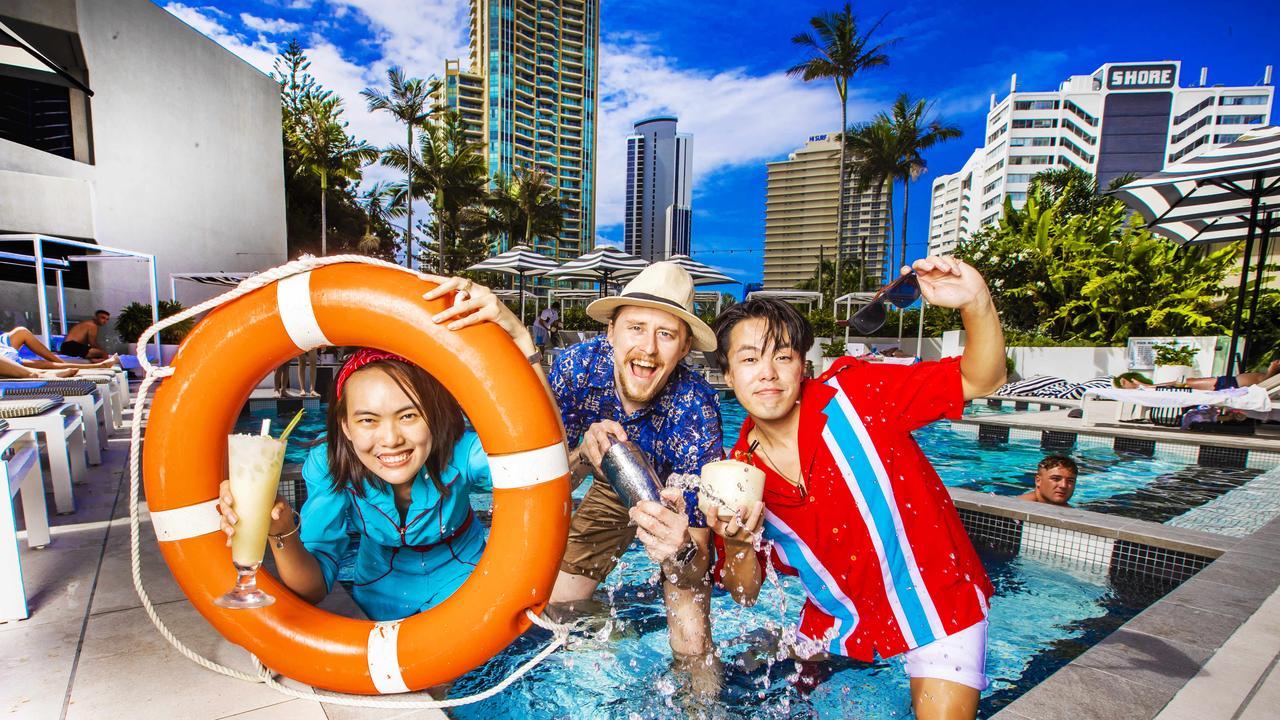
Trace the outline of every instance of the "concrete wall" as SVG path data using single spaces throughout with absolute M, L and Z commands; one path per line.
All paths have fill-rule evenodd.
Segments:
M 94 95 L 90 102 L 94 165 L 79 164 L 0 140 L 0 232 L 34 232 L 92 239 L 99 244 L 156 254 L 161 298 L 168 297 L 168 272 L 261 270 L 286 260 L 285 214 L 278 88 L 270 78 L 194 31 L 149 0 L 66 0 L 54 3 L 20 2 L 1 11 L 25 20 L 61 26 L 74 20 L 84 52 Z M 143 262 L 96 263 L 90 271 L 91 292 L 68 292 L 69 316 L 85 317 L 98 305 L 114 313 L 130 301 L 146 299 L 148 277 Z M 35 286 L 0 282 L 0 308 L 33 316 Z

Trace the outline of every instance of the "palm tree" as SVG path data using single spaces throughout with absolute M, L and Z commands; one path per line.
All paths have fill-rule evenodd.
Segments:
M 892 262 L 893 218 L 893 194 L 895 181 L 909 172 L 896 131 L 888 117 L 882 113 L 871 122 L 859 124 L 848 135 L 845 145 L 851 158 L 851 166 L 857 192 L 861 193 L 873 187 L 880 187 L 887 201 L 889 230 L 885 241 L 887 262 Z M 864 275 L 859 275 L 859 291 L 865 290 Z M 865 239 L 861 251 L 864 261 L 866 256 Z
M 905 164 L 905 172 L 897 177 L 903 182 L 904 196 L 900 265 L 906 265 L 907 226 L 909 203 L 909 187 L 928 169 L 922 153 L 941 142 L 960 137 L 963 133 L 958 127 L 944 125 L 937 117 L 929 118 L 933 104 L 923 99 L 912 99 L 904 93 L 898 96 L 892 108 L 892 123 Z
M 847 125 L 848 84 L 851 78 L 860 71 L 889 64 L 885 51 L 896 39 L 873 45 L 871 38 L 883 22 L 883 17 L 866 32 L 859 34 L 857 21 L 846 2 L 842 11 L 835 13 L 827 12 L 810 18 L 811 32 L 803 32 L 793 36 L 792 42 L 810 51 L 813 55 L 809 59 L 786 70 L 788 76 L 801 76 L 805 82 L 826 79 L 833 79 L 841 104 L 839 181 L 836 240 L 837 293 L 839 290 L 839 274 L 845 198 L 845 164 L 846 156 L 843 138 Z
M 542 171 L 519 168 L 509 177 L 499 175 L 494 177 L 494 188 L 491 192 L 490 206 L 494 217 L 494 230 L 507 236 L 508 246 L 533 243 L 537 238 L 555 238 L 563 228 L 564 210 L 556 188 L 550 184 L 546 173 Z
M 405 147 L 411 150 L 414 146 L 414 128 L 422 125 L 433 111 L 428 104 L 430 97 L 439 87 L 439 81 L 434 79 L 427 81 L 417 78 L 406 78 L 404 72 L 398 67 L 392 66 L 387 72 L 390 89 L 389 94 L 374 88 L 367 88 L 360 92 L 366 100 L 370 111 L 382 110 L 391 113 L 397 120 L 406 125 L 407 139 Z M 413 193 L 406 196 L 406 263 L 412 269 L 413 245 L 412 229 L 413 225 L 412 205 Z M 414 159 L 411 151 L 407 156 L 406 178 L 414 174 Z
M 429 223 L 420 223 L 436 241 L 436 269 L 442 273 L 455 269 L 448 261 L 452 249 L 462 237 L 463 214 L 470 208 L 478 207 L 485 199 L 486 164 L 478 146 L 466 139 L 464 126 L 458 114 L 450 112 L 437 122 L 429 122 L 419 140 L 419 161 L 414 167 L 413 193 L 408 192 L 406 183 L 392 183 L 392 210 L 403 215 L 411 195 L 426 196 L 431 199 L 433 218 Z M 391 146 L 383 156 L 383 164 L 407 171 L 413 157 L 402 146 Z
M 374 228 L 383 227 L 390 224 L 392 189 L 387 183 L 380 181 L 373 184 L 360 198 L 360 202 L 365 212 L 365 232 L 361 239 L 356 246 L 357 252 L 367 255 L 377 255 L 382 249 L 384 240 L 374 233 Z
M 302 101 L 302 112 L 294 131 L 297 137 L 291 138 L 299 158 L 299 171 L 313 173 L 321 182 L 321 255 L 327 254 L 327 209 L 326 198 L 331 180 L 358 180 L 362 166 L 378 158 L 378 151 L 363 141 L 358 141 L 346 133 L 346 122 L 341 120 L 342 102 L 341 98 L 325 95 L 308 95 Z

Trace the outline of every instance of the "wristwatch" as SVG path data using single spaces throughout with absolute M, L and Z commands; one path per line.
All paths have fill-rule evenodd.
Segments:
M 687 565 L 694 557 L 698 549 L 691 537 L 686 537 L 685 544 L 672 556 L 672 562 L 677 565 L 682 566 Z

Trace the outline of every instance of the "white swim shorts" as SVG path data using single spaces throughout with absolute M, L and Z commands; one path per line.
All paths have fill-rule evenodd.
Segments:
M 908 651 L 901 655 L 906 673 L 912 678 L 933 678 L 955 682 L 981 691 L 987 689 L 988 681 L 985 672 L 987 621 L 984 619 L 976 624 L 956 633 Z

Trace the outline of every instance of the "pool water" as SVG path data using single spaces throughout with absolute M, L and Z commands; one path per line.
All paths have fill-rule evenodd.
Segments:
M 574 717 L 677 718 L 910 717 L 908 681 L 896 659 L 865 663 L 840 658 L 822 665 L 824 677 L 811 692 L 796 688 L 797 665 L 789 660 L 760 662 L 760 652 L 750 652 L 797 618 L 805 596 L 795 578 L 780 578 L 781 584 L 767 583 L 756 606 L 745 610 L 720 591 L 712 599 L 713 637 L 725 663 L 724 689 L 715 703 L 691 699 L 671 669 L 665 614 L 654 566 L 635 542 L 602 589 L 606 599 L 600 620 L 612 622 L 608 639 L 590 639 L 567 651 L 557 652 L 511 688 L 488 701 L 449 711 L 457 718 L 551 718 Z M 982 557 L 998 592 L 992 602 L 987 671 L 993 685 L 981 696 L 980 717 L 990 716 L 1075 657 L 1145 607 L 1160 592 L 1113 586 L 1104 574 L 985 552 Z M 947 484 L 1003 494 L 1024 493 L 1036 463 L 1044 454 L 1037 443 L 1016 441 L 988 448 L 942 421 L 916 434 Z M 1077 499 L 1085 504 L 1115 502 L 1112 512 L 1130 512 L 1119 500 L 1151 486 L 1194 483 L 1188 462 L 1120 456 L 1106 448 L 1083 447 L 1074 452 L 1083 467 Z M 481 668 L 457 680 L 450 693 L 456 698 L 492 687 L 546 645 L 548 634 L 535 628 Z M 286 461 L 299 464 L 323 429 L 324 409 L 308 409 L 290 441 Z M 726 449 L 733 444 L 744 415 L 741 406 L 730 397 L 722 405 Z M 485 523 L 493 500 L 487 493 L 470 498 Z M 256 432 L 265 413 L 256 413 L 237 424 L 238 432 Z M 586 482 L 573 493 L 580 500 L 587 487 Z M 350 557 L 342 570 L 349 573 Z
M 717 703 L 691 699 L 671 669 L 666 620 L 654 566 L 636 542 L 602 588 L 608 599 L 607 616 L 613 623 L 608 640 L 592 640 L 567 652 L 556 652 L 507 691 L 487 701 L 449 711 L 456 718 L 683 718 L 910 717 L 909 682 L 896 658 L 867 663 L 841 658 L 824 664 L 817 688 L 805 694 L 795 687 L 797 664 L 791 661 L 747 662 L 744 657 L 789 623 L 794 623 L 805 598 L 797 580 L 781 576 L 781 587 L 767 582 L 755 607 L 744 610 L 719 590 L 712 597 L 713 638 L 725 665 L 723 690 Z M 1135 615 L 1157 595 L 1138 588 L 1114 588 L 1103 574 L 1049 565 L 1044 562 L 983 552 L 982 558 L 997 590 L 991 606 L 987 670 L 992 685 L 982 696 L 979 717 L 989 717 Z M 460 678 L 451 689 L 451 697 L 467 696 L 492 687 L 544 647 L 550 634 L 535 628 L 481 668 Z M 475 506 L 488 508 L 489 495 L 472 495 Z

